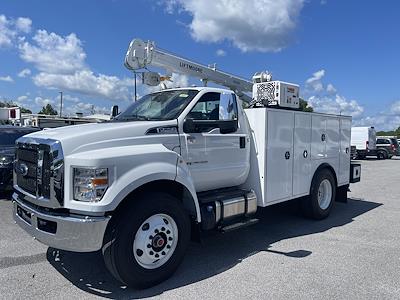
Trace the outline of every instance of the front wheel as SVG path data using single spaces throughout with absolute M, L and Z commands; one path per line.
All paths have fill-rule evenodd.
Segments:
M 316 219 L 322 219 L 326 218 L 329 214 L 336 196 L 336 188 L 335 181 L 334 177 L 332 173 L 329 169 L 322 169 L 315 175 L 312 181 L 311 188 L 309 196 L 303 199 L 302 204 L 304 214 L 308 217 Z
M 120 218 L 111 230 L 109 241 L 104 241 L 103 254 L 106 265 L 115 278 L 127 285 L 138 288 L 145 288 L 158 284 L 171 276 L 178 267 L 183 258 L 190 239 L 190 219 L 179 201 L 170 195 L 163 193 L 145 193 L 123 212 L 115 217 Z

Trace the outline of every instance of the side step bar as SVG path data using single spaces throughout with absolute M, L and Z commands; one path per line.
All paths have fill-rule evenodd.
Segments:
M 246 227 L 256 224 L 259 222 L 259 219 L 253 218 L 251 219 L 247 219 L 240 222 L 225 226 L 220 228 L 220 230 L 223 234 L 224 233 L 232 231 Z

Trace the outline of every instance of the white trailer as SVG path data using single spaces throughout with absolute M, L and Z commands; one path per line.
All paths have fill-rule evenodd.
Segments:
M 377 147 L 376 146 L 376 132 L 374 127 L 351 127 L 351 146 L 356 146 L 357 158 L 364 158 L 369 155 L 375 156 Z
M 204 82 L 211 81 L 227 86 L 231 90 L 208 87 L 191 87 L 165 90 L 144 96 L 108 123 L 79 125 L 48 130 L 26 136 L 18 140 L 14 176 L 14 220 L 24 229 L 42 243 L 60 249 L 79 252 L 102 251 L 106 266 L 117 279 L 130 286 L 143 288 L 159 283 L 172 275 L 182 260 L 190 239 L 196 239 L 199 233 L 209 230 L 227 231 L 256 223 L 255 214 L 258 208 L 298 198 L 305 215 L 319 220 L 328 216 L 335 201 L 346 201 L 349 184 L 360 180 L 360 166 L 350 164 L 350 145 L 351 117 L 302 112 L 283 108 L 292 107 L 298 98 L 298 89 L 293 84 L 271 85 L 289 88 L 283 95 L 279 95 L 282 89 L 273 90 L 273 100 L 262 90 L 249 97 L 246 92 L 252 92 L 252 82 L 209 68 L 157 49 L 153 43 L 135 40 L 130 44 L 125 63 L 129 69 L 135 70 L 155 65 L 201 78 Z M 254 80 L 257 85 L 270 82 L 270 75 L 257 73 Z M 152 73 L 145 76 L 150 82 L 160 82 L 159 74 Z M 249 109 L 243 109 L 241 98 L 251 103 Z

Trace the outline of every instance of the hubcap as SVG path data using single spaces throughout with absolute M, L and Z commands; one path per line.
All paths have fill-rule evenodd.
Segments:
M 332 186 L 329 180 L 328 179 L 324 179 L 320 184 L 318 191 L 318 203 L 320 208 L 324 210 L 328 208 L 332 200 Z
M 178 240 L 178 228 L 173 218 L 165 214 L 157 214 L 150 217 L 144 221 L 137 231 L 133 245 L 133 251 L 135 259 L 143 268 L 150 269 L 158 268 L 167 262 L 174 252 L 176 248 Z

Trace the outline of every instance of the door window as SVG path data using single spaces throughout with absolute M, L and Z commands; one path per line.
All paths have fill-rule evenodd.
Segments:
M 219 93 L 211 92 L 203 95 L 187 116 L 189 118 L 196 120 L 213 120 L 218 121 L 233 120 L 237 120 L 238 112 L 235 95 L 231 93 Z

